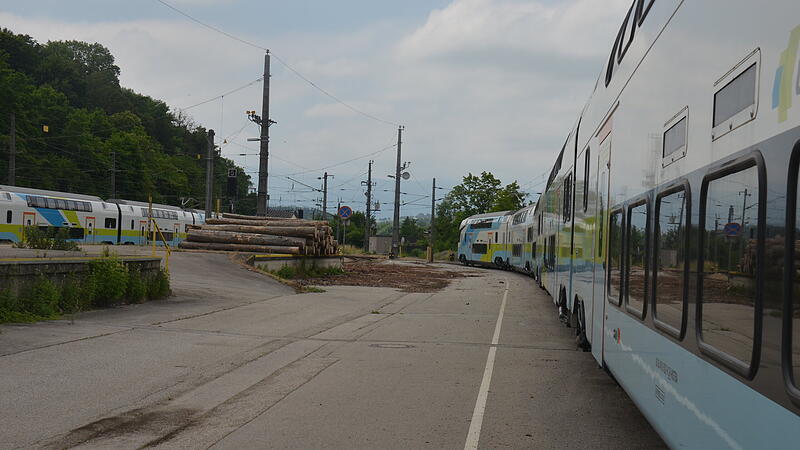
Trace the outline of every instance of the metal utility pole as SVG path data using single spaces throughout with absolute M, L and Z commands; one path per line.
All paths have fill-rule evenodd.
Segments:
M 323 216 L 323 220 L 327 220 L 327 198 L 328 188 L 327 186 L 328 182 L 328 178 L 335 178 L 334 175 L 329 175 L 326 171 L 321 179 L 323 179 L 323 201 L 322 206 Z
M 741 226 L 742 230 L 744 230 L 745 224 L 745 220 L 747 205 L 747 197 L 752 195 L 746 187 L 743 191 L 739 191 L 739 195 L 743 195 L 743 202 L 742 213 Z
M 392 258 L 397 258 L 399 255 L 399 250 L 400 238 L 399 234 L 400 222 L 400 194 L 401 164 L 401 155 L 402 133 L 404 126 L 398 127 L 397 152 L 395 183 L 394 210 L 392 241 Z
M 111 178 L 111 182 L 112 198 L 116 198 L 116 153 L 115 149 L 113 150 L 112 151 L 112 161 Z
M 11 112 L 10 119 L 9 149 L 8 185 L 15 186 L 15 174 L 16 166 L 15 168 L 16 148 L 16 137 L 15 114 Z
M 214 130 L 208 130 L 207 135 L 208 135 L 207 150 L 207 162 L 206 185 L 205 214 L 207 219 L 211 217 L 213 206 L 213 170 L 214 150 Z
M 268 192 L 268 168 L 269 146 L 269 127 L 271 123 L 269 113 L 270 70 L 270 54 L 267 52 L 264 59 L 264 73 L 261 124 L 259 163 L 259 174 L 257 204 L 257 216 L 266 216 L 267 214 L 269 197 Z
M 436 190 L 436 180 L 437 179 L 433 178 L 432 186 L 431 203 L 431 214 L 429 235 L 430 239 L 430 247 L 429 262 L 433 262 L 434 258 L 433 258 L 435 238 L 435 229 L 434 225 L 435 219 Z
M 371 160 L 369 162 L 368 174 L 367 187 L 366 198 L 367 196 L 366 207 L 365 227 L 364 238 L 364 251 L 369 253 L 369 240 L 371 228 L 371 212 L 372 190 L 371 192 L 372 184 L 372 166 L 375 161 Z

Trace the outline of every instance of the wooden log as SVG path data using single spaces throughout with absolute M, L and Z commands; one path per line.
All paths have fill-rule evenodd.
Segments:
M 238 225 L 261 226 L 321 226 L 326 225 L 326 222 L 301 220 L 300 219 L 294 220 L 249 220 L 239 219 L 223 218 L 219 219 L 215 218 L 206 219 L 205 223 L 211 225 Z
M 306 243 L 306 239 L 297 237 L 277 236 L 273 235 L 261 234 L 240 233 L 224 231 L 198 230 L 189 230 L 187 237 L 188 241 L 199 242 L 232 243 L 239 244 L 268 245 L 305 247 Z
M 260 216 L 246 215 L 230 213 L 223 213 L 222 216 L 224 218 L 236 219 L 249 220 L 302 220 L 304 219 L 288 218 L 282 217 Z
M 245 244 L 217 243 L 193 242 L 184 240 L 179 244 L 179 248 L 186 249 L 211 250 L 222 251 L 252 252 L 259 253 L 285 254 L 300 255 L 301 251 L 300 247 L 276 246 L 253 245 Z
M 301 227 L 255 226 L 243 225 L 204 225 L 201 230 L 257 234 L 261 234 L 277 236 L 285 236 L 302 238 L 316 240 L 319 234 L 316 227 L 311 226 Z

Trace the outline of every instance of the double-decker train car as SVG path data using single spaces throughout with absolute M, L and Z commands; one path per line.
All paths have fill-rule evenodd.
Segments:
M 509 240 L 509 244 L 511 247 L 511 253 L 509 265 L 512 269 L 529 275 L 533 275 L 534 260 L 536 253 L 536 244 L 534 241 L 534 211 L 535 206 L 531 205 L 518 211 L 511 216 L 511 220 L 508 226 Z
M 795 448 L 800 440 L 800 290 L 798 230 L 800 153 L 800 6 L 796 1 L 780 0 L 764 3 L 741 0 L 718 2 L 671 0 L 634 0 L 626 14 L 595 87 L 560 152 L 535 211 L 537 255 L 533 260 L 533 272 L 557 305 L 561 318 L 576 330 L 580 344 L 611 373 L 671 448 Z
M 508 242 L 509 237 L 508 226 L 512 211 L 498 212 L 474 215 L 463 220 L 460 225 L 459 233 L 458 260 L 463 264 L 489 266 L 501 268 L 508 268 L 510 261 L 510 254 Z
M 26 227 L 38 227 L 43 230 L 55 229 L 67 229 L 67 240 L 88 244 L 129 244 L 144 245 L 153 238 L 148 225 L 149 210 L 147 203 L 115 199 L 104 201 L 101 197 L 11 186 L 0 186 L 0 242 L 18 242 L 23 241 Z M 153 216 L 162 233 L 156 235 L 156 243 L 174 245 L 185 239 L 188 225 L 204 223 L 203 215 L 173 206 L 153 204 Z
M 118 242 L 118 221 L 119 213 L 115 204 L 105 202 L 100 197 L 10 186 L 0 186 L 0 241 L 18 242 L 24 239 L 24 227 L 37 227 L 46 230 L 51 227 L 68 229 L 68 240 L 83 243 L 113 244 Z
M 175 206 L 153 203 L 152 208 L 153 218 L 160 231 L 155 234 L 155 241 L 157 245 L 178 245 L 186 236 L 189 225 L 203 223 L 195 212 L 184 210 Z M 152 228 L 148 227 L 148 219 L 150 215 L 150 203 L 120 199 L 108 199 L 112 203 L 119 206 L 122 228 L 120 240 L 120 244 L 143 244 L 152 238 Z

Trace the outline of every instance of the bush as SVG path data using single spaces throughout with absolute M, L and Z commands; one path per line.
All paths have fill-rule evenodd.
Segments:
M 25 226 L 23 234 L 23 241 L 15 244 L 16 248 L 26 248 L 46 250 L 55 250 L 78 251 L 80 249 L 77 243 L 69 240 L 69 232 L 67 227 L 55 227 L 51 226 L 45 229 L 35 226 Z
M 127 290 L 126 291 L 125 296 L 128 301 L 132 303 L 137 303 L 145 299 L 147 295 L 147 284 L 141 272 L 138 268 L 133 268 L 128 270 Z
M 57 286 L 51 281 L 42 276 L 27 290 L 21 296 L 21 306 L 24 311 L 40 317 L 55 317 L 60 313 L 59 306 L 60 296 L 60 292 Z
M 93 306 L 108 306 L 119 302 L 124 296 L 126 292 L 129 277 L 127 268 L 123 262 L 114 258 L 94 260 L 90 264 L 90 274 L 89 278 L 94 286 L 94 291 Z
M 15 322 L 32 322 L 40 320 L 57 318 L 61 314 L 75 313 L 95 306 L 100 307 L 112 305 L 126 300 L 133 303 L 147 299 L 157 299 L 169 296 L 171 292 L 168 272 L 160 270 L 154 275 L 144 276 L 138 268 L 129 270 L 123 262 L 115 258 L 104 258 L 90 262 L 89 274 L 82 277 L 71 274 L 59 285 L 42 276 L 18 295 L 14 295 L 8 290 L 0 290 L 0 323 Z
M 62 313 L 75 313 L 86 309 L 90 307 L 95 297 L 96 285 L 91 277 L 83 279 L 73 276 L 69 276 L 64 282 L 62 287 L 59 307 Z
M 286 279 L 292 279 L 298 276 L 298 271 L 294 267 L 288 266 L 283 266 L 278 270 L 273 273 L 281 278 Z

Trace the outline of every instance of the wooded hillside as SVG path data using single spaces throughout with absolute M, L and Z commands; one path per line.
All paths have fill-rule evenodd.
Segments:
M 119 85 L 120 68 L 114 64 L 114 56 L 102 44 L 73 41 L 57 41 L 40 44 L 27 35 L 19 35 L 3 28 L 0 32 L 0 170 L 0 181 L 7 183 L 9 149 L 8 142 L 11 112 L 16 115 L 16 185 L 22 186 L 144 201 L 150 193 L 156 202 L 179 205 L 183 197 L 197 200 L 191 206 L 202 206 L 205 199 L 206 129 L 193 123 L 191 119 L 172 110 L 162 101 L 140 94 Z M 246 197 L 250 178 L 239 169 L 237 211 L 248 214 L 255 204 L 254 198 Z M 226 191 L 227 169 L 235 166 L 231 160 L 215 158 L 215 199 Z M 116 194 L 112 192 L 111 173 L 116 166 Z

